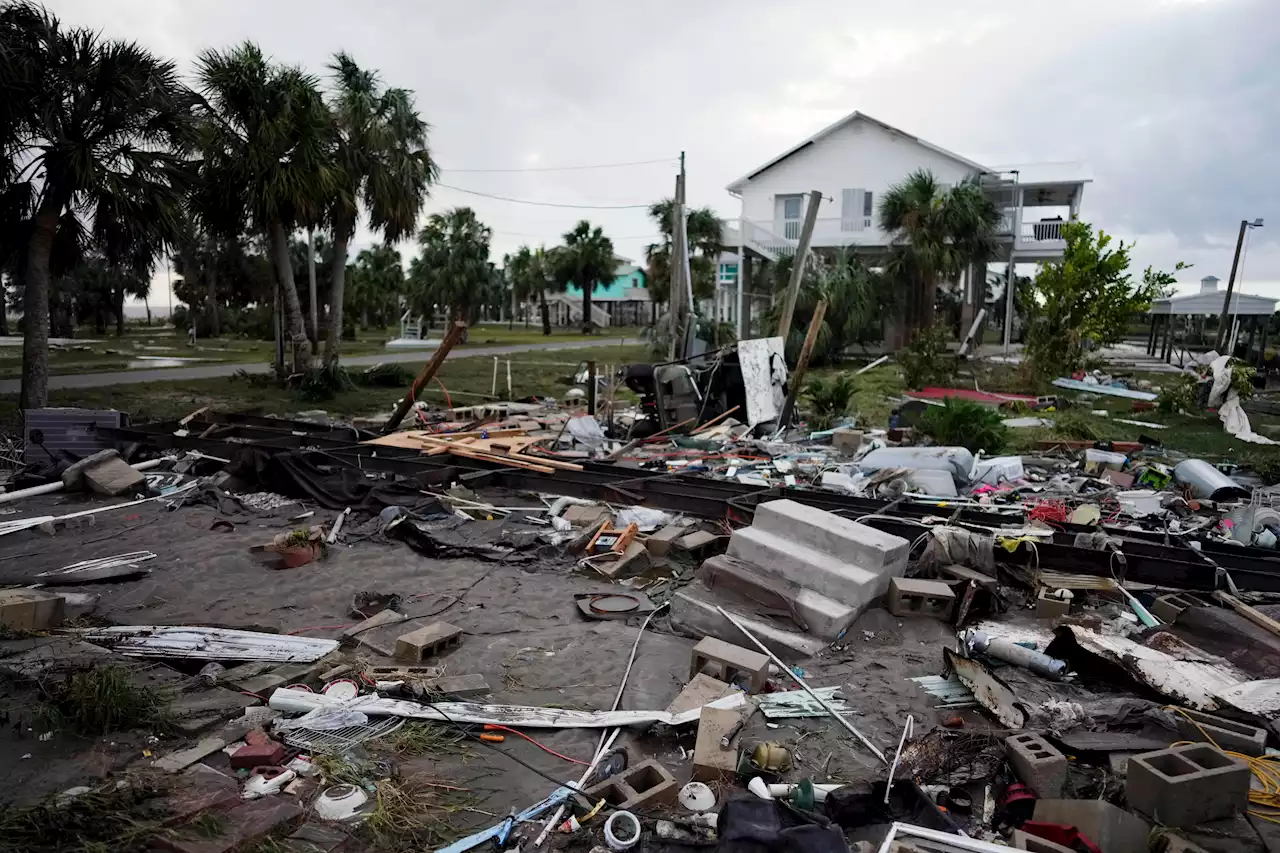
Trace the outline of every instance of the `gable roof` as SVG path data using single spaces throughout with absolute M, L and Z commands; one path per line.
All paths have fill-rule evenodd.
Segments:
M 930 150 L 947 157 L 976 171 L 983 172 L 993 171 L 986 166 L 970 160 L 860 112 L 856 110 L 775 157 L 728 185 L 726 189 L 730 192 L 739 192 L 747 182 L 786 159 L 857 120 L 867 121 L 893 134 L 904 137 Z

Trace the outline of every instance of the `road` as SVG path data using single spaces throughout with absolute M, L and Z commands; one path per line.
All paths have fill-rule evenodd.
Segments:
M 221 364 L 190 367 L 108 372 L 51 376 L 48 384 L 49 390 L 99 387 L 160 381 L 197 380 L 230 376 L 240 371 L 258 374 L 269 373 L 271 366 L 265 363 Z M 468 348 L 458 349 L 450 354 L 449 359 L 489 357 L 532 351 L 565 351 L 617 345 L 638 345 L 644 342 L 636 339 L 610 339 L 604 335 L 592 340 Z M 400 351 L 341 359 L 346 367 L 366 367 L 381 363 L 406 363 L 425 364 L 433 351 L 425 348 L 414 351 Z M 0 395 L 19 394 L 21 385 L 20 379 L 0 380 Z

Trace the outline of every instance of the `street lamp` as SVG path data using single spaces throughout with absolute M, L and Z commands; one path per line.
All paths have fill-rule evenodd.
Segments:
M 1253 221 L 1241 220 L 1238 238 L 1220 320 L 1215 349 L 1220 352 L 1225 343 L 1228 339 L 1230 322 L 1229 312 L 1230 304 L 1244 240 L 1247 228 L 1263 228 L 1263 220 L 1260 216 Z

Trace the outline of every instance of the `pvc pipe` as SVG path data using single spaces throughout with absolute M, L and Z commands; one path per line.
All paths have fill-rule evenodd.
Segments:
M 64 484 L 60 481 L 53 482 L 16 491 L 0 493 L 0 504 L 35 496 L 57 492 L 64 488 Z M 144 471 L 157 467 L 163 462 L 175 461 L 177 457 L 169 456 L 146 461 L 131 465 L 135 470 Z
M 838 713 L 797 674 L 754 636 L 746 627 L 722 607 L 717 606 L 718 612 L 732 623 L 784 672 L 804 690 L 829 714 L 848 731 L 861 741 L 884 765 L 889 763 L 884 754 L 848 721 L 845 717 Z
M 815 804 L 825 801 L 829 793 L 846 786 L 836 783 L 812 784 Z M 799 786 L 795 784 L 783 783 L 781 784 L 767 784 L 767 791 L 774 799 L 784 799 L 790 796 L 791 792 Z
M 637 844 L 641 836 L 641 827 L 639 821 L 634 814 L 626 811 L 616 811 L 609 817 L 604 826 L 604 834 L 606 842 L 611 850 L 619 852 L 629 850 Z M 632 831 L 630 838 L 622 839 L 618 838 L 614 831 L 615 825 L 620 821 L 629 825 Z

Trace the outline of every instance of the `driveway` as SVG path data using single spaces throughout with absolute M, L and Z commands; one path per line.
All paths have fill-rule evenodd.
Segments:
M 230 376 L 240 371 L 257 374 L 269 373 L 271 365 L 264 363 L 221 364 L 190 367 L 75 374 L 50 376 L 48 386 L 50 390 L 84 388 L 162 381 L 197 380 Z M 530 351 L 567 351 L 620 344 L 637 345 L 644 342 L 636 339 L 613 339 L 601 336 L 589 340 L 455 349 L 450 355 L 450 359 L 497 356 Z M 426 364 L 434 350 L 424 348 L 412 351 L 398 351 L 372 355 L 343 358 L 342 365 L 350 367 L 364 367 L 382 363 L 405 363 Z M 20 379 L 0 380 L 0 395 L 19 394 L 21 385 Z

